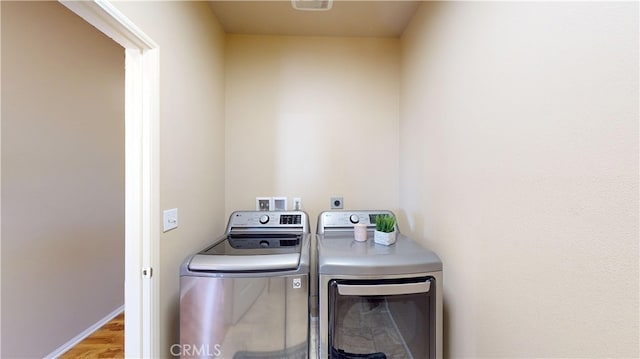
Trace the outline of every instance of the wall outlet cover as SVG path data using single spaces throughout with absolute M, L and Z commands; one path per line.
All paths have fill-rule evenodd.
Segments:
M 287 197 L 273 197 L 273 210 L 278 211 L 286 211 L 288 206 L 287 201 Z
M 272 210 L 273 206 L 273 201 L 272 197 L 256 197 L 256 210 L 259 211 L 268 211 Z
M 343 205 L 344 205 L 343 201 L 343 197 L 335 196 L 337 197 L 331 197 L 331 209 L 343 209 Z

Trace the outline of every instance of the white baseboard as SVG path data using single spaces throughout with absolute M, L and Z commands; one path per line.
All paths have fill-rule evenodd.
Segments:
M 52 352 L 44 357 L 46 359 L 56 359 L 61 355 L 68 351 L 87 337 L 103 326 L 118 315 L 124 311 L 124 304 L 94 324 Z

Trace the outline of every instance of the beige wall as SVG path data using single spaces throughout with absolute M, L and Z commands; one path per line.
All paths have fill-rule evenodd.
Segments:
M 124 49 L 56 2 L 2 2 L 2 257 L 2 358 L 44 357 L 124 304 Z
M 437 252 L 444 261 L 447 355 L 453 357 L 639 357 L 638 298 L 638 3 L 455 3 L 424 3 L 402 38 L 402 90 L 400 200 L 403 227 Z
M 160 239 L 160 325 L 161 349 L 164 355 L 169 356 L 169 347 L 178 341 L 179 281 L 179 266 L 186 256 L 202 248 L 223 231 L 226 220 L 224 210 L 224 60 L 224 35 L 206 2 L 114 2 L 118 8 L 160 46 L 160 209 L 179 208 L 179 228 L 163 234 Z
M 161 47 L 161 209 L 178 207 L 180 228 L 161 235 L 161 350 L 168 356 L 168 347 L 178 339 L 178 267 L 185 257 L 207 244 L 222 231 L 231 210 L 254 208 L 255 196 L 300 196 L 314 223 L 317 213 L 329 207 L 329 196 L 344 195 L 346 208 L 391 208 L 400 215 L 402 229 L 436 251 L 445 262 L 446 354 L 456 357 L 638 357 L 638 3 L 424 3 L 402 40 L 224 35 L 205 2 L 115 2 L 114 4 Z M 124 51 L 54 2 L 20 33 L 8 30 L 8 26 L 22 26 L 25 14 L 17 17 L 13 10 L 30 6 L 2 2 L 2 356 L 43 356 L 103 316 L 94 313 L 103 306 L 105 314 L 122 303 L 122 263 L 103 273 L 117 249 L 102 247 L 115 228 L 122 234 L 122 214 L 116 215 L 124 200 L 105 187 L 123 186 L 124 177 L 105 167 L 114 161 L 86 162 L 87 158 L 109 158 L 116 136 L 103 136 L 121 128 L 99 128 L 100 137 L 86 140 L 111 112 L 94 110 L 122 100 L 122 82 L 95 100 L 75 101 L 71 106 L 32 106 L 35 95 L 58 105 L 64 103 L 37 83 L 44 78 L 66 86 L 57 86 L 56 97 L 72 90 L 68 79 L 90 80 L 91 92 L 81 86 L 75 97 L 104 90 L 95 87 L 97 72 L 110 79 L 116 63 L 122 69 Z M 99 290 L 117 293 L 118 302 L 92 302 L 88 309 L 75 300 L 94 299 L 96 291 L 77 290 L 74 286 L 103 283 Z M 46 44 L 28 47 L 28 51 L 47 51 L 27 58 L 8 47 L 25 45 L 22 36 L 38 38 L 41 23 L 47 30 Z M 86 77 L 65 72 L 77 55 L 96 56 L 72 68 L 101 67 Z M 83 134 L 56 148 L 51 135 Z M 91 310 L 94 316 L 62 314 L 58 307 Z M 116 48 L 117 59 L 104 54 L 94 41 Z M 53 27 L 74 41 L 51 41 Z M 27 74 L 7 70 L 33 64 L 37 70 Z M 18 116 L 43 119 L 36 129 Z M 105 201 L 99 212 L 87 210 L 95 201 Z M 76 45 L 93 51 L 59 51 Z M 61 63 L 50 54 L 70 57 Z M 100 251 L 100 259 L 89 260 L 91 254 Z M 86 188 L 86 178 L 99 181 Z M 77 120 L 90 118 L 92 126 Z
M 393 39 L 255 36 L 227 35 L 226 58 L 226 198 L 225 205 L 227 214 L 236 209 L 255 209 L 255 196 L 287 196 L 291 207 L 293 197 L 302 197 L 302 208 L 308 212 L 314 223 L 320 211 L 329 209 L 331 195 L 344 195 L 345 208 L 398 208 L 398 172 L 399 64 L 399 40 Z

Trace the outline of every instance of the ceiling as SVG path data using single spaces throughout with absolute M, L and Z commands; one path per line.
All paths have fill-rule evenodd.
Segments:
M 331 9 L 327 11 L 302 11 L 293 9 L 289 0 L 267 1 L 218 1 L 208 1 L 211 7 L 226 33 L 235 34 L 281 35 L 290 36 L 336 36 L 359 37 L 400 37 L 418 7 L 420 1 L 334 1 Z

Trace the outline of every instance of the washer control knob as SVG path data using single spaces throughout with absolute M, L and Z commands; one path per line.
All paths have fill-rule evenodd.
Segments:
M 359 222 L 359 218 L 356 214 L 352 214 L 349 219 L 351 223 L 355 224 Z
M 259 221 L 261 224 L 265 224 L 269 222 L 269 216 L 267 215 L 262 215 L 261 217 L 260 215 Z
M 265 240 L 263 240 L 259 242 L 260 247 L 264 248 L 268 248 L 269 246 L 269 242 Z

